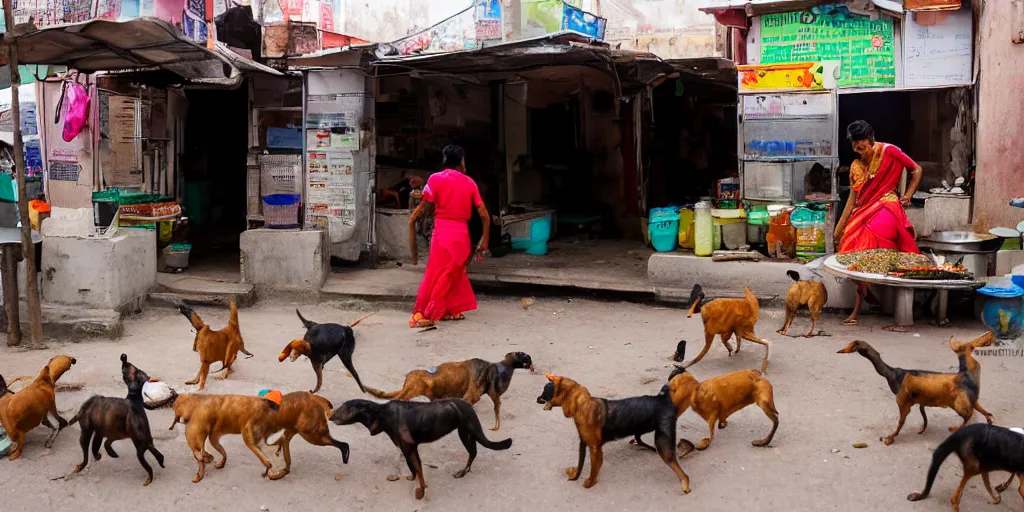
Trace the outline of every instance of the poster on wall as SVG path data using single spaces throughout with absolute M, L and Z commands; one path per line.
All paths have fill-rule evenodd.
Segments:
M 920 12 L 912 13 L 905 18 L 903 43 L 904 85 L 908 87 L 927 87 L 968 85 L 972 84 L 973 46 L 972 12 L 969 8 L 955 11 Z
M 605 38 L 606 19 L 594 15 L 572 6 L 567 3 L 564 6 L 563 16 L 561 30 L 572 31 L 601 40 Z
M 838 87 L 894 87 L 896 74 L 894 42 L 894 27 L 892 19 L 884 16 L 874 20 L 842 10 L 826 13 L 816 13 L 805 11 L 765 15 L 761 17 L 761 64 L 774 64 L 831 60 L 837 60 L 841 63 Z
M 32 19 L 38 28 L 44 28 L 58 25 L 82 22 L 90 19 L 92 12 L 92 0 L 16 0 L 13 4 L 13 12 L 16 24 L 27 23 Z
M 737 72 L 740 92 L 780 91 L 791 90 L 816 91 L 836 88 L 841 66 L 838 61 L 827 61 L 825 62 L 816 62 L 758 65 L 745 65 L 737 66 Z
M 502 41 L 501 26 L 501 5 L 500 0 L 476 0 L 475 7 L 476 42 L 481 47 L 485 46 L 489 43 L 494 44 Z

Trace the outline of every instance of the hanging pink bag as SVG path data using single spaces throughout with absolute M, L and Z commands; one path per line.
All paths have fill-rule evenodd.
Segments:
M 61 98 L 57 106 L 57 114 L 54 121 L 59 123 L 63 117 L 63 124 L 62 137 L 65 142 L 71 142 L 86 126 L 88 121 L 91 99 L 87 88 L 78 82 L 78 74 L 76 73 L 75 80 L 66 79 L 64 83 Z

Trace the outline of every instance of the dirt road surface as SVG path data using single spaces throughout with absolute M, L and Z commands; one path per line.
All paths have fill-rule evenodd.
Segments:
M 504 398 L 501 432 L 486 432 L 491 439 L 513 438 L 512 449 L 498 453 L 482 448 L 469 476 L 457 480 L 450 476 L 464 465 L 466 454 L 456 435 L 421 448 L 428 486 L 425 500 L 415 501 L 411 481 L 387 481 L 388 474 L 409 474 L 398 451 L 385 436 L 371 437 L 362 426 L 331 426 L 334 437 L 352 444 L 351 463 L 343 465 L 338 450 L 293 440 L 293 471 L 280 482 L 260 478 L 263 468 L 237 435 L 222 440 L 230 456 L 225 470 L 209 469 L 201 484 L 190 483 L 197 467 L 185 443 L 183 426 L 169 432 L 172 415 L 168 409 L 148 413 L 158 447 L 167 457 L 165 470 L 155 466 L 155 482 L 143 488 L 144 475 L 127 440 L 114 443 L 121 459 L 104 458 L 79 475 L 69 475 L 81 458 L 77 425 L 61 433 L 53 449 L 42 448 L 47 429 L 32 431 L 20 461 L 0 460 L 0 511 L 212 510 L 229 511 L 353 510 L 462 511 L 542 510 L 861 511 L 949 511 L 949 497 L 963 472 L 954 456 L 944 464 L 929 500 L 907 503 L 906 494 L 921 490 L 934 447 L 962 420 L 950 410 L 929 409 L 930 428 L 917 436 L 921 421 L 915 409 L 893 447 L 878 442 L 896 426 L 897 408 L 885 382 L 862 357 L 835 353 L 853 338 L 871 342 L 891 365 L 954 372 L 957 361 L 947 345 L 950 334 L 966 340 L 983 331 L 979 323 L 947 329 L 923 326 L 904 334 L 883 333 L 884 318 L 865 318 L 860 327 L 844 327 L 832 316 L 822 326 L 832 337 L 787 338 L 774 333 L 782 322 L 781 311 L 763 311 L 757 334 L 775 342 L 768 371 L 782 423 L 770 447 L 753 448 L 749 441 L 763 437 L 771 424 L 755 406 L 735 414 L 707 451 L 685 456 L 681 465 L 691 478 L 693 493 L 683 496 L 673 473 L 656 456 L 620 441 L 607 445 L 599 482 L 592 490 L 565 479 L 563 469 L 576 463 L 577 437 L 572 421 L 535 403 L 547 372 L 570 376 L 603 398 L 658 393 L 671 368 L 667 358 L 679 339 L 691 340 L 689 358 L 699 350 L 702 334 L 700 317 L 687 319 L 683 310 L 626 303 L 545 298 L 525 311 L 518 298 L 485 298 L 469 319 L 424 334 L 407 328 L 408 311 L 383 310 L 356 328 L 355 365 L 367 385 L 391 390 L 401 385 L 406 371 L 474 357 L 497 361 L 508 351 L 526 351 L 536 363 L 537 373 L 517 372 Z M 189 323 L 173 309 L 151 309 L 127 324 L 125 337 L 117 342 L 51 343 L 45 352 L 0 348 L 0 371 L 4 376 L 35 375 L 51 356 L 65 353 L 79 361 L 61 382 L 85 384 L 84 391 L 57 393 L 58 408 L 67 419 L 90 394 L 125 396 L 118 357 L 124 351 L 136 366 L 184 391 L 199 366 Z M 316 380 L 307 360 L 277 363 L 276 355 L 288 341 L 304 334 L 292 304 L 262 304 L 240 312 L 241 328 L 253 359 L 240 359 L 228 381 L 211 379 L 206 392 L 253 394 L 266 387 L 287 391 L 311 389 Z M 1024 426 L 1020 351 L 979 357 L 983 367 L 981 401 L 1002 426 Z M 732 358 L 717 340 L 709 355 L 691 370 L 700 379 L 759 365 L 763 349 L 749 342 Z M 1024 511 L 1024 503 L 1013 487 L 1003 494 L 1002 505 L 989 506 L 979 477 L 965 491 L 962 510 Z M 361 395 L 337 359 L 328 364 L 322 394 L 336 405 Z M 335 305 L 300 306 L 306 318 L 347 323 L 366 313 Z M 707 429 L 692 411 L 679 418 L 678 435 L 699 442 Z M 198 309 L 203 318 L 218 328 L 226 323 L 227 310 Z M 491 402 L 486 397 L 475 407 L 485 427 L 493 425 Z M 805 315 L 796 321 L 792 333 L 808 329 Z M 868 448 L 851 447 L 862 440 Z

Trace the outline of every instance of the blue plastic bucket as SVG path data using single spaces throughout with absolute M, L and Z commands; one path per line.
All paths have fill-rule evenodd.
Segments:
M 548 252 L 548 242 L 551 235 L 553 218 L 551 214 L 530 221 L 530 238 L 512 238 L 512 250 L 524 251 L 526 254 L 535 255 L 546 255 Z
M 649 222 L 649 235 L 655 250 L 659 252 L 668 252 L 676 250 L 678 241 L 679 223 L 679 217 L 678 213 L 671 213 L 663 211 L 657 212 L 653 210 Z

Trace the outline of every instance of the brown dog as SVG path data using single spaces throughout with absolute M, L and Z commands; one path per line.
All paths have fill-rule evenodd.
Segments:
M 485 393 L 490 397 L 494 405 L 495 425 L 489 430 L 496 431 L 500 429 L 500 415 L 501 397 L 508 388 L 515 369 L 528 369 L 533 371 L 532 357 L 523 352 L 511 352 L 500 363 L 493 363 L 480 359 L 474 359 L 458 362 L 449 362 L 428 370 L 416 370 L 408 373 L 402 388 L 392 392 L 385 392 L 368 387 L 364 390 L 376 398 L 387 399 L 408 400 L 420 396 L 424 396 L 431 400 L 447 398 L 462 398 L 475 406 Z
M 858 353 L 872 362 L 877 372 L 886 379 L 892 392 L 896 397 L 900 415 L 896 429 L 889 437 L 879 439 L 890 446 L 903 427 L 907 416 L 916 403 L 919 407 L 924 422 L 918 434 L 924 433 L 928 423 L 924 407 L 936 407 L 951 408 L 963 418 L 963 424 L 949 429 L 951 433 L 967 425 L 976 410 L 984 416 L 990 425 L 995 418 L 978 403 L 980 388 L 981 367 L 973 355 L 974 349 L 991 345 L 994 339 L 994 333 L 988 332 L 968 343 L 958 343 L 950 336 L 949 347 L 958 355 L 959 369 L 956 374 L 897 368 L 887 365 L 876 350 L 864 341 L 853 341 L 837 353 Z
M 216 362 L 222 363 L 222 368 L 214 372 L 226 371 L 220 379 L 226 379 L 233 371 L 231 367 L 236 359 L 239 351 L 249 357 L 254 356 L 245 349 L 239 326 L 236 300 L 233 297 L 230 301 L 230 315 L 228 324 L 225 328 L 216 331 L 203 321 L 195 311 L 184 305 L 178 307 L 179 311 L 189 320 L 196 332 L 193 348 L 193 352 L 198 352 L 200 356 L 201 366 L 195 379 L 185 382 L 185 384 L 199 384 L 199 391 L 204 389 L 211 365 Z
M 716 335 L 719 335 L 730 356 L 739 353 L 742 340 L 747 340 L 765 346 L 765 354 L 761 366 L 762 373 L 766 373 L 771 347 L 770 342 L 754 335 L 754 328 L 758 320 L 759 310 L 758 299 L 748 287 L 744 286 L 744 298 L 734 299 L 706 299 L 700 284 L 694 286 L 690 298 L 691 307 L 688 314 L 688 318 L 699 312 L 702 318 L 705 337 L 705 346 L 694 360 L 683 366 L 687 368 L 699 362 L 709 350 Z M 732 335 L 736 335 L 736 346 L 735 350 L 729 345 L 728 340 Z
M 800 281 L 800 275 L 795 271 L 791 270 L 786 273 L 794 282 L 788 289 L 785 303 L 786 313 L 786 319 L 781 329 L 776 332 L 785 336 L 800 307 L 806 305 L 810 313 L 812 324 L 810 330 L 804 337 L 813 337 L 815 333 L 816 323 L 828 299 L 827 291 L 824 284 L 819 281 Z
M 290 441 L 297 434 L 309 443 L 318 446 L 334 446 L 340 450 L 343 458 L 343 463 L 347 464 L 349 457 L 349 444 L 332 439 L 327 422 L 333 411 L 333 405 L 325 399 L 306 391 L 300 391 L 284 395 L 278 411 L 273 417 L 273 424 L 271 431 L 283 431 L 280 439 L 270 445 L 277 446 L 277 455 L 284 454 L 285 468 L 281 471 L 268 476 L 271 480 L 280 479 L 289 473 L 291 464 Z
M 34 381 L 29 386 L 15 394 L 8 393 L 4 384 L 4 390 L 0 390 L 0 422 L 12 442 L 18 446 L 7 458 L 11 461 L 18 459 L 23 451 L 25 433 L 42 424 L 53 430 L 43 446 L 51 448 L 57 435 L 68 423 L 57 411 L 55 403 L 55 382 L 78 361 L 74 358 L 62 355 L 53 358 L 43 367 Z M 48 413 L 58 420 L 58 426 L 54 427 L 47 418 Z
M 666 385 L 658 395 L 633 397 L 619 400 L 609 400 L 592 397 L 587 389 L 569 378 L 545 374 L 549 381 L 537 402 L 545 405 L 544 410 L 561 407 L 565 417 L 573 418 L 579 434 L 579 457 L 577 467 L 566 468 L 565 473 L 571 482 L 577 480 L 582 473 L 588 446 L 591 456 L 591 472 L 583 484 L 586 489 L 596 484 L 603 461 L 603 445 L 608 442 L 627 437 L 633 437 L 637 444 L 654 450 L 679 478 L 683 494 L 691 492 L 688 477 L 677 462 L 675 446 L 676 410 Z M 649 447 L 640 440 L 641 436 L 652 431 L 655 433 L 655 447 Z
M 173 430 L 179 421 L 186 424 L 186 440 L 199 466 L 199 470 L 192 481 L 197 484 L 205 475 L 205 464 L 213 461 L 213 456 L 206 452 L 206 441 L 209 440 L 214 449 L 222 455 L 222 459 L 215 465 L 216 469 L 222 469 L 226 463 L 226 452 L 219 441 L 223 435 L 241 434 L 246 445 L 259 459 L 265 467 L 262 477 L 271 476 L 277 478 L 284 476 L 281 472 L 269 475 L 272 464 L 258 446 L 258 442 L 267 439 L 275 426 L 275 415 L 279 408 L 281 399 L 280 391 L 267 398 L 236 395 L 207 395 L 187 394 L 179 395 L 174 404 L 174 420 L 169 429 Z
M 774 405 L 773 388 L 770 382 L 757 370 L 743 370 L 722 375 L 699 383 L 685 368 L 678 366 L 669 376 L 670 395 L 675 406 L 677 417 L 690 407 L 709 424 L 709 437 L 702 440 L 696 449 L 701 450 L 707 449 L 714 438 L 716 421 L 719 429 L 725 429 L 728 417 L 746 407 L 756 403 L 773 423 L 772 429 L 764 439 L 752 441 L 753 446 L 764 447 L 769 445 L 778 427 L 778 413 Z M 678 448 L 683 450 L 683 442 Z

